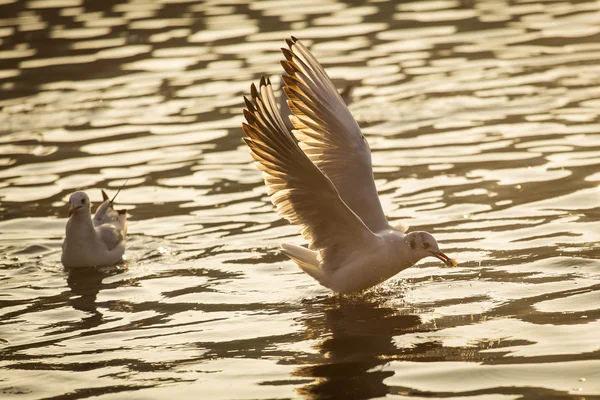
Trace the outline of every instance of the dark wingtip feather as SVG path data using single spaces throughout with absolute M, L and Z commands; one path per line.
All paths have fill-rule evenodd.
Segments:
M 280 63 L 284 69 L 287 74 L 291 76 L 291 75 L 295 75 L 295 71 L 296 72 L 289 62 L 287 61 L 283 61 L 283 59 Z
M 261 75 L 259 87 L 262 87 L 266 85 L 265 76 L 263 75 L 262 77 Z
M 255 112 L 255 108 L 251 101 L 245 96 L 243 96 L 246 108 L 251 112 Z
M 109 197 L 103 189 L 101 189 L 102 196 L 103 200 L 103 202 L 109 199 Z
M 286 59 L 289 61 L 291 61 L 293 58 L 293 54 L 290 50 L 285 48 L 281 48 L 281 51 Z
M 254 134 L 251 126 L 245 123 L 242 123 L 242 128 L 244 135 L 245 135 L 244 140 L 252 138 Z M 249 143 L 249 141 L 246 142 Z
M 255 124 L 254 125 L 258 124 L 257 123 L 257 120 L 254 114 L 247 110 L 243 110 L 243 113 L 244 117 L 249 125 Z
M 126 214 L 127 210 L 126 209 L 122 209 L 120 210 L 116 210 L 120 216 L 121 215 Z
M 255 84 L 253 82 L 251 85 L 251 95 L 253 99 L 253 100 L 257 98 L 259 96 L 258 91 Z

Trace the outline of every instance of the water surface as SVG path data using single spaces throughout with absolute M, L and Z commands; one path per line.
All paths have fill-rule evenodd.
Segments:
M 598 1 L 428 1 L 424 2 L 256 1 L 162 1 L 0 0 L 0 397 L 8 399 L 158 399 L 167 398 L 240 399 L 336 398 L 585 399 L 600 398 L 600 17 Z M 260 76 L 281 74 L 279 46 L 292 33 L 311 48 L 340 88 L 354 86 L 353 111 L 372 147 L 375 178 L 388 219 L 432 232 L 446 252 L 462 263 L 450 270 L 432 259 L 357 297 L 333 297 L 276 250 L 282 241 L 302 242 L 295 228 L 276 217 L 260 176 L 240 138 L 242 97 Z M 101 199 L 100 187 L 113 194 L 128 179 L 117 201 L 130 212 L 127 263 L 120 267 L 65 271 L 60 264 L 60 247 L 67 215 L 66 199 L 74 190 L 85 189 L 95 203 Z

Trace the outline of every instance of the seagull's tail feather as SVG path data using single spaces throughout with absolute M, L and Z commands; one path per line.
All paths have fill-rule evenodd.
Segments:
M 121 210 L 116 210 L 117 212 L 117 220 L 119 221 L 122 233 L 124 238 L 126 237 L 127 231 L 127 214 L 125 209 Z
M 319 267 L 318 254 L 317 252 L 298 245 L 287 243 L 283 243 L 281 246 L 284 254 L 297 263 L 300 268 L 306 273 L 311 276 L 319 282 L 325 284 L 326 276 L 323 270 Z

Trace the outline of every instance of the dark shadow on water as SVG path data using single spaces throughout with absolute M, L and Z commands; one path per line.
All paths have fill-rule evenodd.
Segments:
M 423 309 L 414 308 L 386 294 L 370 293 L 357 297 L 330 296 L 304 301 L 305 317 L 302 322 L 305 326 L 304 339 L 317 342 L 313 347 L 318 353 L 304 354 L 294 361 L 300 364 L 291 375 L 298 379 L 294 383 L 303 385 L 296 389 L 299 394 L 309 400 L 334 399 L 362 400 L 395 395 L 423 398 L 450 398 L 480 396 L 516 396 L 523 399 L 560 399 L 579 398 L 564 391 L 539 385 L 490 386 L 479 390 L 451 391 L 428 391 L 407 386 L 394 386 L 395 379 L 385 381 L 399 372 L 386 367 L 387 363 L 409 362 L 428 363 L 449 362 L 449 369 L 454 362 L 466 362 L 484 365 L 536 363 L 548 364 L 569 361 L 594 360 L 598 357 L 597 352 L 555 355 L 521 357 L 517 356 L 505 357 L 514 347 L 536 345 L 526 337 L 519 337 L 482 339 L 459 345 L 448 345 L 441 340 L 426 333 L 478 323 L 483 320 L 509 316 L 534 324 L 550 324 L 557 315 L 536 310 L 533 305 L 543 300 L 567 298 L 573 295 L 593 291 L 598 289 L 594 286 L 542 294 L 508 301 L 481 314 L 459 315 L 448 315 L 432 320 L 424 320 L 419 316 L 425 311 L 440 306 L 440 302 L 429 304 Z M 581 321 L 583 316 L 597 318 L 597 314 L 588 310 L 573 313 L 575 319 Z M 415 334 L 431 338 L 414 342 L 413 338 Z M 439 371 L 432 370 L 430 379 L 435 380 Z M 411 345 L 402 345 L 404 335 L 412 335 L 405 341 Z M 465 376 L 464 380 L 477 379 L 477 376 Z M 462 298 L 468 303 L 474 300 Z
M 72 293 L 68 301 L 69 305 L 76 309 L 90 314 L 90 316 L 82 319 L 80 324 L 76 329 L 87 329 L 99 326 L 103 323 L 103 314 L 97 308 L 96 302 L 98 293 L 108 286 L 103 283 L 103 279 L 119 274 L 123 272 L 123 268 L 113 267 L 97 268 L 91 267 L 89 268 L 74 268 L 68 269 L 67 283 Z
M 383 371 L 380 367 L 387 363 L 387 357 L 403 352 L 393 343 L 393 338 L 406 333 L 415 332 L 421 324 L 420 317 L 412 314 L 407 310 L 389 307 L 383 304 L 376 298 L 360 298 L 330 297 L 320 304 L 307 305 L 314 316 L 306 320 L 306 335 L 310 338 L 325 338 L 316 346 L 322 357 L 318 362 L 310 361 L 312 365 L 299 367 L 293 374 L 298 377 L 313 378 L 311 383 L 298 389 L 299 393 L 309 399 L 331 399 L 335 398 L 354 399 L 366 399 L 384 396 L 390 391 L 384 380 L 394 374 L 390 371 Z

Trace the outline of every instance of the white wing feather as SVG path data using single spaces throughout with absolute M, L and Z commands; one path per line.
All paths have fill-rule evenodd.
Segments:
M 113 205 L 106 193 L 102 190 L 103 201 L 96 210 L 93 221 L 97 236 L 101 242 L 105 244 L 108 250 L 112 250 L 125 240 L 127 228 L 127 219 L 125 210 L 118 211 L 114 209 Z
M 281 62 L 288 75 L 283 76 L 285 84 L 284 90 L 288 97 L 288 104 L 294 116 L 291 120 L 296 130 L 293 131 L 297 139 L 301 141 L 301 148 L 309 158 L 333 183 L 342 199 L 360 218 L 371 231 L 376 232 L 390 228 L 380 203 L 373 177 L 370 149 L 357 123 L 327 74 L 307 48 L 294 38 L 287 41 L 289 49 L 281 49 L 287 60 Z
M 98 227 L 106 224 L 114 226 L 120 233 L 123 238 L 125 238 L 127 229 L 127 216 L 125 210 L 115 210 L 111 201 L 102 189 L 103 202 L 97 207 L 93 220 L 94 227 Z
M 259 93 L 253 84 L 251 90 L 252 100 L 245 99 L 247 109 L 243 111 L 247 123 L 243 124 L 244 138 L 258 167 L 262 171 L 269 195 L 279 214 L 290 222 L 301 226 L 301 234 L 309 242 L 312 249 L 319 251 L 324 265 L 330 268 L 336 268 L 342 265 L 343 257 L 362 244 L 376 238 L 373 233 L 343 201 L 329 178 L 314 165 L 300 148 L 298 142 L 287 128 L 280 115 L 270 82 L 262 78 Z
M 96 227 L 95 228 L 97 235 L 100 241 L 104 243 L 109 251 L 110 251 L 117 247 L 124 240 L 124 236 L 122 231 L 113 225 L 109 224 L 104 224 Z

